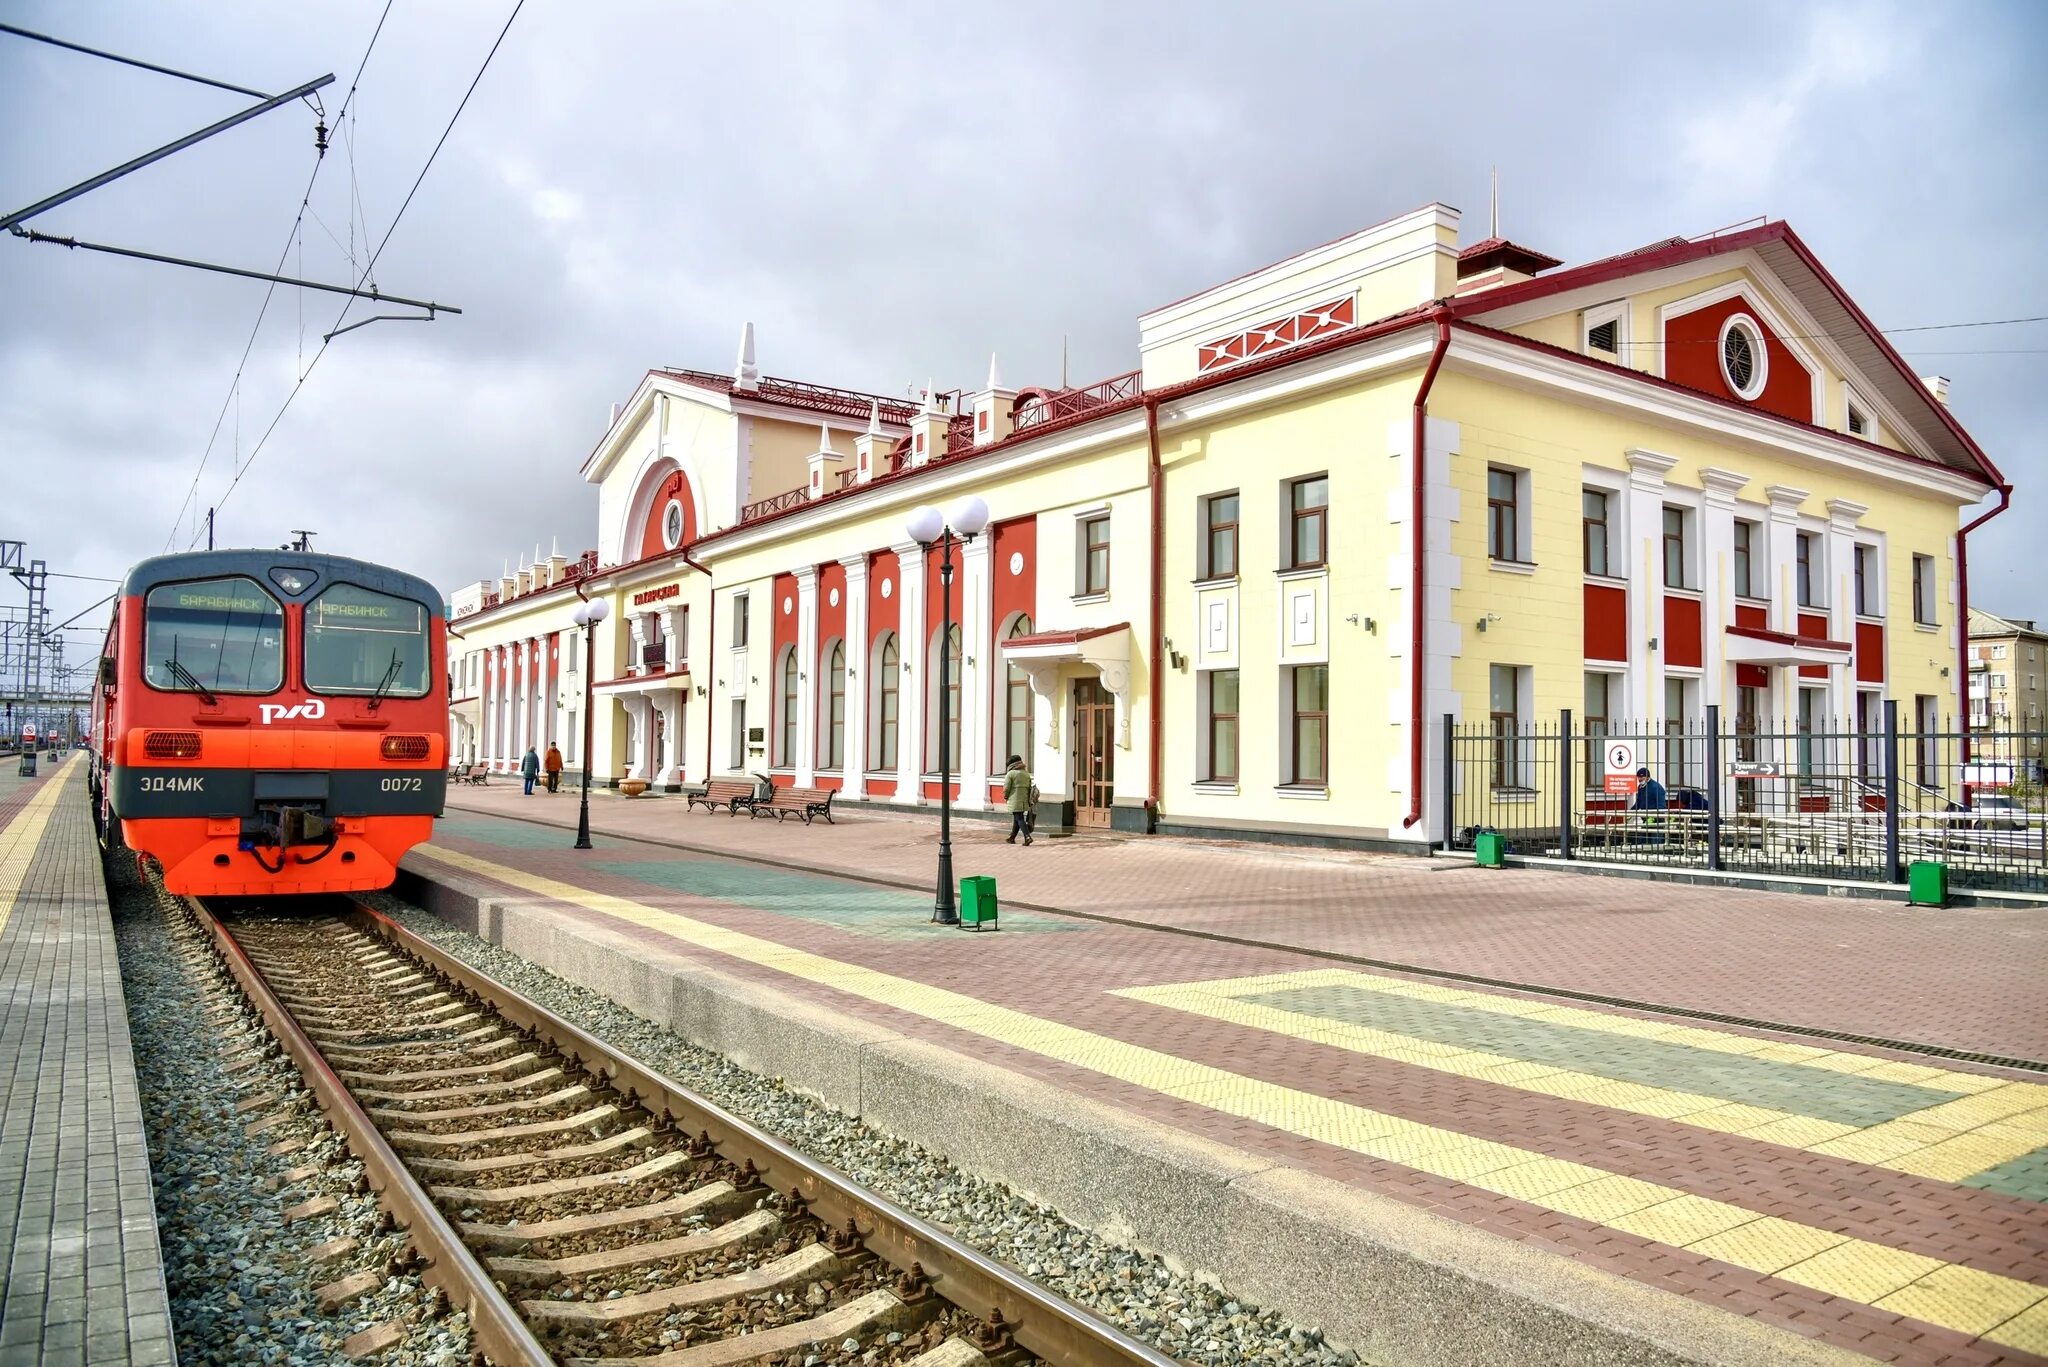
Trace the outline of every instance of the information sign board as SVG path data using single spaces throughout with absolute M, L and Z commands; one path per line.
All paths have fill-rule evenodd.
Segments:
M 1608 738 L 1604 743 L 1604 792 L 1611 794 L 1633 794 L 1639 785 L 1636 771 L 1639 766 L 1635 741 L 1624 739 Z

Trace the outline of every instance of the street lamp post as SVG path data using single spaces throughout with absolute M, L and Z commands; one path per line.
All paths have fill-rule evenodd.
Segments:
M 582 786 L 577 837 L 573 848 L 581 850 L 593 848 L 590 836 L 589 815 L 589 799 L 592 763 L 594 675 L 594 637 L 596 626 L 608 616 L 609 604 L 607 600 L 599 598 L 583 600 L 572 614 L 573 622 L 585 629 L 586 637 L 582 663 L 585 688 L 583 704 L 584 730 L 582 753 Z
M 990 516 L 984 500 L 969 494 L 961 498 L 947 514 L 927 504 L 914 510 L 905 524 L 909 533 L 928 553 L 933 542 L 941 543 L 941 584 L 942 626 L 938 647 L 939 665 L 937 700 L 941 802 L 941 834 L 938 864 L 936 897 L 932 921 L 957 927 L 961 923 L 957 912 L 950 841 L 951 777 L 950 717 L 946 711 L 950 689 L 950 639 L 952 627 L 950 592 L 953 576 L 952 544 L 956 536 L 965 544 L 985 530 Z

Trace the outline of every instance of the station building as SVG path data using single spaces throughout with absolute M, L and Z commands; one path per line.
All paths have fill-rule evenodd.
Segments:
M 456 750 L 502 768 L 552 738 L 580 765 L 586 672 L 593 686 L 594 779 L 669 789 L 732 774 L 840 790 L 837 801 L 919 805 L 936 801 L 942 725 L 962 807 L 996 806 L 1006 756 L 1026 757 L 1052 827 L 1249 835 L 1413 848 L 1440 837 L 1441 718 L 1514 727 L 1568 708 L 1599 724 L 1693 722 L 1709 703 L 1752 729 L 1873 723 L 1884 696 L 1924 723 L 1961 709 L 1966 509 L 2009 488 L 1947 407 L 1945 380 L 1917 376 L 1784 222 L 1667 241 L 1574 267 L 1496 236 L 1461 247 L 1458 211 L 1435 203 L 1156 308 L 1137 319 L 1137 368 L 1086 387 L 1009 386 L 994 363 L 981 388 L 899 399 L 762 375 L 749 326 L 733 371 L 650 370 L 582 464 L 599 497 L 596 549 L 547 559 L 453 595 Z M 988 505 L 988 529 L 954 549 L 951 589 L 942 588 L 941 550 L 909 539 L 908 514 L 973 494 Z M 570 614 L 585 596 L 610 603 L 587 660 Z

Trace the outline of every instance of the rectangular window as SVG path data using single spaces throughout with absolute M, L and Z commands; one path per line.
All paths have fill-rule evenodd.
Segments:
M 1234 578 L 1238 572 L 1239 495 L 1235 492 L 1207 497 L 1203 504 L 1205 547 L 1203 577 L 1210 579 Z
M 1879 610 L 1875 547 L 1857 543 L 1853 548 L 1853 564 L 1855 607 L 1857 614 L 1864 616 L 1878 616 Z
M 1206 673 L 1206 704 L 1208 736 L 1208 780 L 1214 782 L 1234 782 L 1238 779 L 1239 735 L 1239 675 L 1237 670 L 1217 670 Z
M 1109 591 L 1110 545 L 1110 520 L 1107 514 L 1086 518 L 1080 523 L 1081 567 L 1079 596 L 1106 595 Z
M 1912 559 L 1913 580 L 1914 619 L 1917 624 L 1934 625 L 1936 621 L 1933 556 L 1915 554 Z
M 1626 346 L 1626 300 L 1586 309 L 1581 316 L 1584 349 L 1587 354 L 1613 360 L 1621 360 Z
M 730 769 L 736 772 L 747 769 L 749 739 L 747 725 L 746 699 L 736 698 L 731 701 Z
M 1761 577 L 1757 572 L 1756 556 L 1759 539 L 1757 523 L 1738 519 L 1734 524 L 1733 568 L 1733 592 L 1739 597 L 1758 597 Z
M 1697 777 L 1694 762 L 1695 750 L 1704 750 L 1698 737 L 1687 734 L 1695 710 L 1698 688 L 1697 680 L 1667 676 L 1665 683 L 1664 725 L 1666 734 L 1665 772 L 1664 781 L 1668 789 L 1694 785 Z
M 1687 576 L 1688 556 L 1688 517 L 1685 509 L 1666 505 L 1662 512 L 1663 581 L 1666 587 L 1679 588 L 1689 587 Z
M 1289 487 L 1291 569 L 1321 568 L 1326 562 L 1327 542 L 1328 476 L 1316 476 L 1293 481 Z
M 733 621 L 731 643 L 734 648 L 743 648 L 748 645 L 749 633 L 748 602 L 749 594 L 742 592 L 734 595 L 732 602 Z
M 1816 564 L 1817 554 L 1817 534 L 1802 531 L 1795 534 L 1796 560 L 1796 601 L 1800 607 L 1822 607 L 1815 590 L 1820 582 Z
M 1587 331 L 1587 347 L 1589 351 L 1597 351 L 1613 354 L 1619 354 L 1618 329 L 1618 321 L 1614 319 L 1609 320 L 1590 326 Z
M 1916 733 L 1914 748 L 1915 762 L 1915 781 L 1924 788 L 1938 787 L 1939 775 L 1938 702 L 1937 695 L 1916 695 L 1914 703 L 1914 725 Z
M 1801 687 L 1798 691 L 1797 714 L 1797 765 L 1799 777 L 1804 780 L 1813 778 L 1816 774 L 1817 754 L 1815 737 L 1822 731 L 1825 691 L 1819 688 Z
M 1530 787 L 1522 758 L 1519 712 L 1521 666 L 1492 665 L 1490 669 L 1490 713 L 1493 739 L 1492 786 L 1497 789 Z
M 1608 576 L 1613 574 L 1610 557 L 1609 494 L 1604 491 L 1587 489 L 1582 492 L 1582 529 L 1583 569 L 1587 575 Z
M 2000 644 L 1994 646 L 1992 650 L 1992 658 L 1996 660 L 2003 660 L 2007 658 L 2007 649 L 2006 645 Z
M 1850 401 L 1846 404 L 1847 420 L 1847 430 L 1852 435 L 1863 436 L 1867 434 L 1868 423 L 1864 413 L 1855 402 Z
M 1519 534 L 1519 477 L 1516 471 L 1490 467 L 1488 471 L 1488 552 L 1492 559 L 1514 562 L 1523 562 Z
M 1327 786 L 1328 736 L 1328 667 L 1324 665 L 1292 667 L 1290 685 L 1290 755 L 1291 783 L 1296 786 L 1322 788 Z
M 1610 709 L 1613 675 L 1589 672 L 1585 675 L 1583 729 L 1586 740 L 1584 763 L 1585 771 L 1581 778 L 1583 786 L 1597 788 L 1601 786 L 1605 770 L 1604 757 L 1604 739 L 1607 734 L 1611 717 Z

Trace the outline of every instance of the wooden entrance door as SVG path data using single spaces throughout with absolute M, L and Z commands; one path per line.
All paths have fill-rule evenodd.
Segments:
M 1106 829 L 1110 824 L 1113 787 L 1114 703 L 1097 679 L 1082 679 L 1073 684 L 1075 778 L 1076 825 L 1080 828 Z

